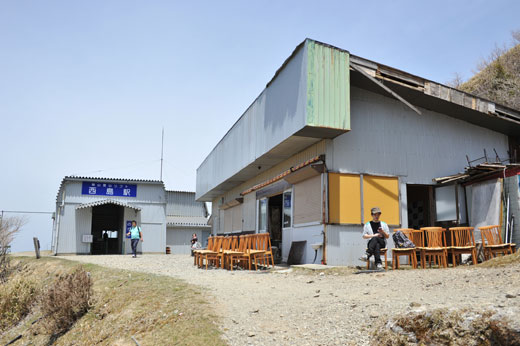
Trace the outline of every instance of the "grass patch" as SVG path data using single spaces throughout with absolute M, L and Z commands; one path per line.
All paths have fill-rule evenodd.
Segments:
M 54 339 L 42 330 L 43 320 L 38 320 L 42 315 L 41 309 L 36 309 L 20 324 L 0 336 L 0 344 L 5 344 L 21 333 L 23 337 L 16 343 L 42 345 L 53 343 L 53 345 L 135 345 L 131 338 L 133 336 L 142 345 L 224 345 L 218 329 L 218 320 L 212 307 L 203 296 L 202 290 L 174 278 L 150 274 L 111 269 L 90 264 L 82 266 L 90 275 L 93 285 L 92 307 L 83 316 L 76 321 L 66 333 Z M 36 280 L 42 290 L 49 287 L 60 277 L 74 272 L 77 267 L 77 262 L 52 258 L 43 258 L 39 260 L 24 258 L 13 259 L 21 264 L 22 270 L 16 274 Z
M 520 345 L 520 333 L 509 326 L 509 322 L 505 317 L 496 317 L 492 311 L 479 312 L 464 310 L 455 311 L 444 309 L 439 309 L 427 312 L 418 312 L 401 315 L 380 322 L 373 328 L 371 345 L 403 346 L 411 344 L 428 345 Z
M 37 298 L 39 291 L 35 282 L 23 276 L 18 276 L 12 278 L 4 283 L 0 283 L 0 333 L 5 331 L 14 324 L 17 323 L 25 317 L 30 311 Z
M 511 255 L 501 256 L 493 258 L 478 265 L 481 267 L 485 267 L 489 268 L 496 267 L 501 267 L 508 266 L 514 264 L 520 263 L 520 252 L 517 251 L 517 252 Z

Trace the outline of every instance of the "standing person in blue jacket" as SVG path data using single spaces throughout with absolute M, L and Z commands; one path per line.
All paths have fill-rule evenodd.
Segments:
M 384 221 L 380 221 L 381 211 L 379 207 L 375 207 L 371 209 L 372 221 L 366 223 L 364 226 L 362 237 L 368 240 L 366 254 L 360 258 L 361 260 L 368 261 L 370 256 L 374 255 L 375 262 L 377 269 L 383 269 L 380 253 L 380 249 L 385 248 L 386 244 L 386 240 L 389 236 L 390 232 L 388 226 Z
M 136 258 L 137 250 L 137 248 L 139 241 L 143 242 L 142 232 L 141 231 L 141 227 L 137 227 L 137 223 L 134 219 L 132 222 L 132 226 L 127 234 L 127 236 L 131 236 L 131 246 L 132 250 L 133 258 Z

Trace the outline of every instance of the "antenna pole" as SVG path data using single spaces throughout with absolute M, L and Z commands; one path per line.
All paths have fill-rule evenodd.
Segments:
M 162 136 L 161 153 L 161 159 L 160 176 L 160 181 L 162 181 L 163 163 L 163 158 L 164 140 L 164 126 L 162 129 Z

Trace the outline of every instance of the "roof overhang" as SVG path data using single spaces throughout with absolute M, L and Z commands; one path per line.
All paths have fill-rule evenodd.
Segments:
M 188 228 L 209 229 L 212 227 L 208 223 L 208 219 L 204 217 L 182 216 L 167 216 L 167 226 L 169 227 Z
M 319 42 L 307 39 L 295 49 L 260 95 L 239 119 L 206 158 L 197 170 L 197 182 L 196 197 L 198 201 L 211 201 L 215 198 L 289 158 L 323 139 L 333 138 L 350 130 L 350 124 L 349 53 Z
M 76 205 L 76 210 L 94 207 L 110 204 L 120 206 L 127 208 L 134 209 L 135 211 L 139 211 L 142 209 L 141 208 L 134 206 L 132 206 L 120 201 L 111 199 L 101 199 L 103 200 L 98 200 L 93 202 L 81 204 L 77 206 Z
M 440 113 L 483 127 L 511 136 L 518 136 L 520 132 L 520 112 L 447 86 L 380 64 L 357 56 L 351 55 L 350 63 L 380 81 L 386 86 L 413 105 L 419 107 Z M 357 87 L 391 97 L 385 90 L 371 81 L 355 69 L 352 69 L 350 75 L 351 86 Z

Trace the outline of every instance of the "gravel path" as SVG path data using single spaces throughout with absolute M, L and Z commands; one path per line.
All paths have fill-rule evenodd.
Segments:
M 209 299 L 215 299 L 217 312 L 222 316 L 224 337 L 230 345 L 369 345 L 371 325 L 378 319 L 403 312 L 446 307 L 453 308 L 495 309 L 504 314 L 513 317 L 515 325 L 520 325 L 520 264 L 504 268 L 485 268 L 463 267 L 440 269 L 388 271 L 384 273 L 352 275 L 330 275 L 308 274 L 297 271 L 282 270 L 278 272 L 256 272 L 195 269 L 192 257 L 179 255 L 145 255 L 135 259 L 119 256 L 79 256 L 62 258 L 110 267 L 143 271 L 180 278 L 191 284 L 202 286 L 210 293 Z

